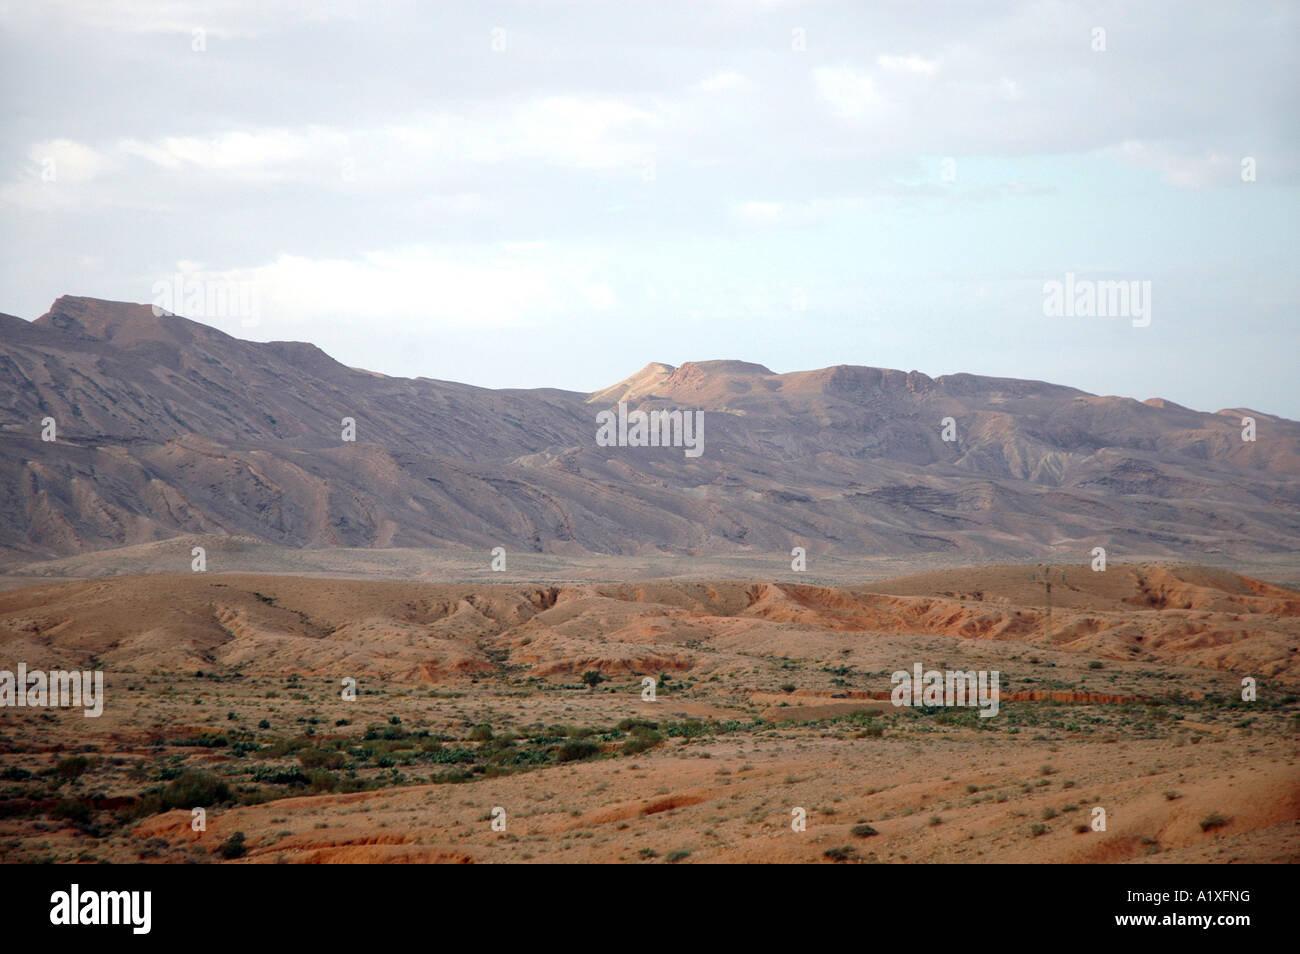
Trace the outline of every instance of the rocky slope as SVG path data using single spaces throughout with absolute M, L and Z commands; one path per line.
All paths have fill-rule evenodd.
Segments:
M 240 534 L 288 547 L 503 547 L 555 554 L 787 552 L 796 544 L 818 554 L 919 554 L 1020 559 L 1061 552 L 1083 559 L 1097 544 L 1118 555 L 1294 554 L 1300 542 L 1300 424 L 1256 411 L 1197 412 L 1166 401 L 1105 397 L 1042 382 L 844 366 L 781 375 L 741 360 L 656 364 L 594 395 L 558 390 L 491 390 L 435 380 L 393 378 L 344 366 L 308 343 L 242 341 L 180 316 L 155 316 L 149 306 L 64 296 L 34 323 L 0 315 L 0 560 L 16 563 L 196 534 Z M 680 448 L 598 447 L 596 414 L 624 400 L 631 409 L 704 411 L 704 453 L 689 459 Z M 1258 440 L 1242 441 L 1241 417 L 1257 419 Z M 356 442 L 342 441 L 342 418 L 356 419 Z M 40 439 L 46 417 L 56 420 L 57 441 Z M 941 419 L 955 421 L 956 441 L 943 441 Z

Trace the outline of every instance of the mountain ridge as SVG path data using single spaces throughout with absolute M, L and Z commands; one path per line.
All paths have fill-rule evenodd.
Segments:
M 286 546 L 504 546 L 551 553 L 723 552 L 808 546 L 841 553 L 955 552 L 1020 558 L 1100 544 L 1149 554 L 1294 553 L 1300 536 L 1300 424 L 1274 415 L 1233 409 L 1202 413 L 1165 400 L 1102 396 L 1049 382 L 844 365 L 778 374 L 757 363 L 723 359 L 670 365 L 656 361 L 603 390 L 493 389 L 426 378 L 396 378 L 348 367 L 309 342 L 251 342 L 145 305 L 63 295 L 35 322 L 0 321 L 0 439 L 5 442 L 0 558 L 56 557 L 195 533 L 235 533 Z M 694 462 L 660 448 L 597 447 L 595 412 L 622 402 L 647 410 L 680 408 L 705 412 L 705 454 Z M 1262 439 L 1242 442 L 1240 418 L 1255 415 Z M 57 421 L 57 441 L 39 440 L 44 418 Z M 355 420 L 356 442 L 341 440 L 343 418 Z M 952 417 L 957 440 L 942 440 L 942 421 Z

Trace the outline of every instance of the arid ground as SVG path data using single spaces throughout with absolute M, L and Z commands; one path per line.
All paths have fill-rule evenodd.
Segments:
M 1050 632 L 1041 587 L 1027 566 L 950 569 L 855 585 L 812 585 L 793 578 L 460 584 L 220 573 L 149 574 L 41 583 L 11 579 L 0 597 L 0 667 L 103 669 L 107 694 L 102 718 L 85 718 L 80 710 L 0 709 L 0 857 L 3 861 L 394 862 L 1292 862 L 1300 860 L 1300 659 L 1300 590 L 1218 569 L 1180 563 L 1068 567 L 1053 586 Z M 900 708 L 889 702 L 891 672 L 924 668 L 999 671 L 1002 705 L 991 719 L 970 708 Z M 192 831 L 193 808 L 206 810 L 206 831 Z M 1242 701 L 1243 678 L 1255 679 L 1257 699 Z M 642 700 L 644 678 L 656 680 L 654 701 Z M 356 701 L 342 699 L 345 679 L 355 679 Z M 806 812 L 806 831 L 792 829 L 796 808 Z

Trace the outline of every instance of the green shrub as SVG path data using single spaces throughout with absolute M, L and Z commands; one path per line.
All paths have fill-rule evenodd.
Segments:
M 322 769 L 314 769 L 309 774 L 309 783 L 313 792 L 333 792 L 339 787 L 340 779 L 329 771 Z
M 74 799 L 61 799 L 51 811 L 52 818 L 63 819 L 79 824 L 87 823 L 91 816 L 91 809 L 85 802 Z
M 205 807 L 226 802 L 231 798 L 230 789 L 224 781 L 207 773 L 196 771 L 189 771 L 167 784 L 159 794 L 162 810 L 181 808 Z
M 567 741 L 556 750 L 556 761 L 561 762 L 579 761 L 590 759 L 600 754 L 600 747 L 596 743 L 583 739 L 572 739 Z
M 625 718 L 615 725 L 615 730 L 622 732 L 634 732 L 639 729 L 654 730 L 659 728 L 658 723 L 644 719 L 634 718 Z
M 77 755 L 60 759 L 55 768 L 57 774 L 64 778 L 73 779 L 83 774 L 90 767 L 90 761 L 85 755 Z
M 241 831 L 236 831 L 218 847 L 218 852 L 222 858 L 230 860 L 242 857 L 248 852 L 245 843 L 245 834 Z
M 626 755 L 636 755 L 652 749 L 661 743 L 664 738 L 663 734 L 639 723 L 633 727 L 631 732 L 632 736 L 621 748 L 622 753 Z
M 301 750 L 298 754 L 299 761 L 306 768 L 339 769 L 345 762 L 343 753 L 330 749 L 317 747 Z

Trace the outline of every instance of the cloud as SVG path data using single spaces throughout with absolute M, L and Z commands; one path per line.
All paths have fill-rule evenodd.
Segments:
M 907 56 L 882 55 L 877 57 L 877 65 L 886 71 L 895 72 L 903 72 L 927 75 L 932 75 L 938 68 L 938 60 L 926 60 L 915 55 Z
M 736 71 L 727 70 L 720 72 L 709 77 L 697 84 L 697 88 L 704 93 L 712 95 L 748 89 L 752 85 L 746 76 Z
M 871 76 L 848 67 L 820 67 L 813 72 L 817 88 L 823 97 L 839 115 L 847 119 L 858 120 L 878 111 L 883 104 L 876 92 Z
M 33 144 L 27 151 L 28 166 L 20 170 L 14 178 L 0 187 L 0 205 L 8 204 L 24 208 L 46 211 L 75 208 L 78 188 L 99 178 L 112 166 L 113 160 L 111 156 L 77 141 L 61 138 Z
M 1213 150 L 1196 151 L 1192 148 L 1181 151 L 1169 144 L 1153 142 L 1128 141 L 1102 151 L 1102 154 L 1128 165 L 1156 171 L 1168 182 L 1177 186 L 1196 189 L 1241 184 L 1242 156 L 1225 155 Z
M 175 272 L 151 277 L 151 292 L 157 283 L 172 284 L 178 272 L 186 288 L 195 283 L 202 287 L 249 288 L 258 304 L 259 323 L 273 334 L 287 334 L 325 318 L 374 323 L 376 327 L 420 321 L 447 328 L 516 327 L 559 315 L 567 317 L 608 311 L 619 302 L 597 255 L 576 250 L 552 252 L 538 243 L 504 243 L 497 246 L 453 249 L 419 246 L 374 251 L 345 258 L 313 258 L 285 253 L 269 263 L 245 268 L 212 270 L 193 262 L 177 262 Z M 248 326 L 224 315 L 187 314 L 182 307 L 168 309 L 242 335 Z
M 11 22 L 22 22 L 30 26 L 43 26 L 56 17 L 70 24 L 98 31 L 117 33 L 192 35 L 194 30 L 201 29 L 206 35 L 227 40 L 256 37 L 283 30 L 291 25 L 354 19 L 366 12 L 365 0 L 315 0 L 307 4 L 299 0 L 259 0 L 254 4 L 241 0 L 42 0 L 41 4 L 16 4 L 7 13 L 14 15 Z
M 164 169 L 179 170 L 190 168 L 207 172 L 236 174 L 247 173 L 271 173 L 279 179 L 289 166 L 302 163 L 314 156 L 335 155 L 346 148 L 347 135 L 336 130 L 310 128 L 303 130 L 277 129 L 254 131 L 239 130 L 223 132 L 211 137 L 168 136 L 152 141 L 123 140 L 114 147 L 121 155 L 137 157 Z
M 873 196 L 846 195 L 795 201 L 745 201 L 734 204 L 730 211 L 732 219 L 741 225 L 751 228 L 795 228 L 815 226 L 842 216 L 865 214 L 880 208 L 894 198 L 884 190 Z
M 475 168 L 527 163 L 567 169 L 639 175 L 646 160 L 654 156 L 654 132 L 664 124 L 657 113 L 612 98 L 552 96 L 539 98 L 500 112 L 431 113 L 412 117 L 404 122 L 372 128 L 311 126 L 220 130 L 208 135 L 163 135 L 148 139 L 126 138 L 98 146 L 63 138 L 35 144 L 27 151 L 31 165 L 0 189 L 0 201 L 39 210 L 81 204 L 157 207 L 160 192 L 177 201 L 187 190 L 202 195 L 222 185 L 293 183 L 332 189 L 351 187 L 385 190 L 435 186 Z M 71 188 L 102 179 L 100 189 L 78 191 L 48 189 L 52 167 L 58 184 Z M 165 189 L 160 189 L 159 174 L 172 176 Z

